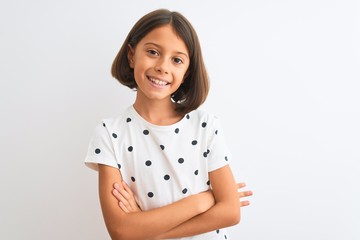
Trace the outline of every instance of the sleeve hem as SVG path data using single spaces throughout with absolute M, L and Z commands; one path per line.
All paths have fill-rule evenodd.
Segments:
M 106 159 L 100 159 L 96 158 L 98 159 L 87 158 L 84 163 L 85 163 L 86 166 L 93 170 L 98 171 L 98 165 L 101 164 L 116 168 L 118 168 L 118 166 L 114 164 L 110 164 L 109 161 L 104 160 Z
M 227 163 L 229 162 L 220 162 L 220 163 L 212 165 L 213 166 L 209 166 L 208 171 L 209 172 L 211 172 L 221 168 L 229 164 Z

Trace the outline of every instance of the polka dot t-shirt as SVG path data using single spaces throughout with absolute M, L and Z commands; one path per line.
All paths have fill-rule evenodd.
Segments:
M 210 188 L 210 183 L 208 173 L 225 166 L 232 157 L 225 143 L 222 129 L 218 118 L 201 110 L 196 110 L 186 114 L 184 118 L 172 125 L 160 126 L 149 123 L 140 116 L 131 105 L 120 117 L 109 119 L 105 119 L 96 127 L 92 138 L 90 142 L 85 164 L 96 171 L 99 163 L 117 168 L 136 196 L 137 201 L 142 210 L 148 210 L 170 204 L 185 197 L 205 191 Z M 207 233 L 182 239 L 229 239 L 225 228 Z

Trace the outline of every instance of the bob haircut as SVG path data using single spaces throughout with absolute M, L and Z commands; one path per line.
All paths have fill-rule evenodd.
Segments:
M 189 52 L 190 64 L 185 75 L 184 81 L 176 91 L 171 96 L 172 101 L 176 102 L 176 111 L 182 114 L 185 114 L 198 108 L 205 100 L 209 91 L 209 82 L 201 51 L 200 43 L 194 29 L 188 20 L 184 16 L 177 12 L 172 12 L 165 9 L 160 9 L 151 12 L 143 16 L 133 27 L 126 38 L 121 48 L 113 62 L 111 70 L 112 76 L 118 80 L 122 84 L 134 90 L 137 90 L 137 85 L 134 76 L 134 71 L 130 66 L 128 60 L 128 44 L 134 49 L 142 38 L 154 29 L 165 25 L 170 24 L 175 32 L 184 42 Z

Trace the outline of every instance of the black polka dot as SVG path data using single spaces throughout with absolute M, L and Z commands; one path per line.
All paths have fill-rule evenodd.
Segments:
M 148 160 L 145 162 L 146 166 L 149 166 L 153 163 L 149 160 Z
M 209 185 L 210 185 L 210 181 L 208 180 L 206 184 Z
M 184 159 L 183 158 L 179 158 L 178 161 L 180 164 L 184 163 Z
M 113 138 L 117 138 L 117 134 L 114 133 L 112 134 Z
M 149 198 L 151 198 L 155 195 L 151 192 L 147 192 L 149 193 L 147 194 Z
M 165 176 L 164 174 L 164 180 L 169 180 L 170 178 L 170 176 L 166 174 Z
M 215 132 L 216 136 L 218 134 L 218 130 L 216 130 Z
M 195 141 L 194 139 L 192 142 L 192 145 L 196 145 L 197 143 L 196 139 Z
M 179 128 L 177 128 L 173 131 L 177 134 L 179 133 Z
M 216 230 L 216 233 L 219 234 L 220 230 Z
M 203 153 L 203 156 L 206 158 L 210 152 L 210 150 L 208 148 L 207 151 Z
M 182 191 L 183 194 L 186 194 L 188 190 L 186 189 L 188 188 L 184 188 Z
M 121 169 L 121 164 L 117 164 L 119 169 Z
M 127 122 L 131 122 L 131 118 L 127 118 L 126 121 Z
M 160 147 L 163 151 L 165 148 L 165 146 L 164 145 L 160 145 Z
M 144 135 L 148 135 L 149 133 L 149 131 L 148 130 L 144 130 L 143 133 Z
M 103 123 L 103 127 L 106 127 L 106 125 L 107 124 Z
M 133 182 L 135 182 L 135 179 L 132 175 L 131 180 Z
M 197 175 L 198 175 L 198 170 L 195 170 L 194 174 Z
M 128 149 L 129 152 L 132 152 L 133 151 L 133 147 L 131 146 L 129 146 Z
M 204 122 L 200 125 L 204 128 L 205 128 L 207 124 L 208 123 Z
M 228 161 L 228 157 L 226 156 L 225 155 L 225 160 Z
M 188 113 L 186 116 L 187 119 L 190 119 L 190 115 Z
M 224 239 L 227 239 L 227 237 L 228 236 L 224 235 Z
M 98 148 L 96 150 L 95 148 L 95 153 L 98 154 L 102 151 Z

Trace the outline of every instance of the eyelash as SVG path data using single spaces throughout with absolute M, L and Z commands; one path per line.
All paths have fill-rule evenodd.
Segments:
M 182 59 L 178 57 L 174 57 L 173 60 L 175 64 L 183 64 L 183 60 Z M 159 56 L 160 54 L 159 55 L 158 51 L 151 49 L 146 51 L 148 52 L 146 53 L 149 53 L 151 55 Z
M 183 62 L 184 61 L 180 58 L 176 57 L 173 59 L 176 64 L 182 64 Z M 181 62 L 177 62 L 177 60 L 179 61 Z
M 152 50 L 147 50 L 147 52 L 151 55 L 161 55 L 155 50 L 150 49 Z

